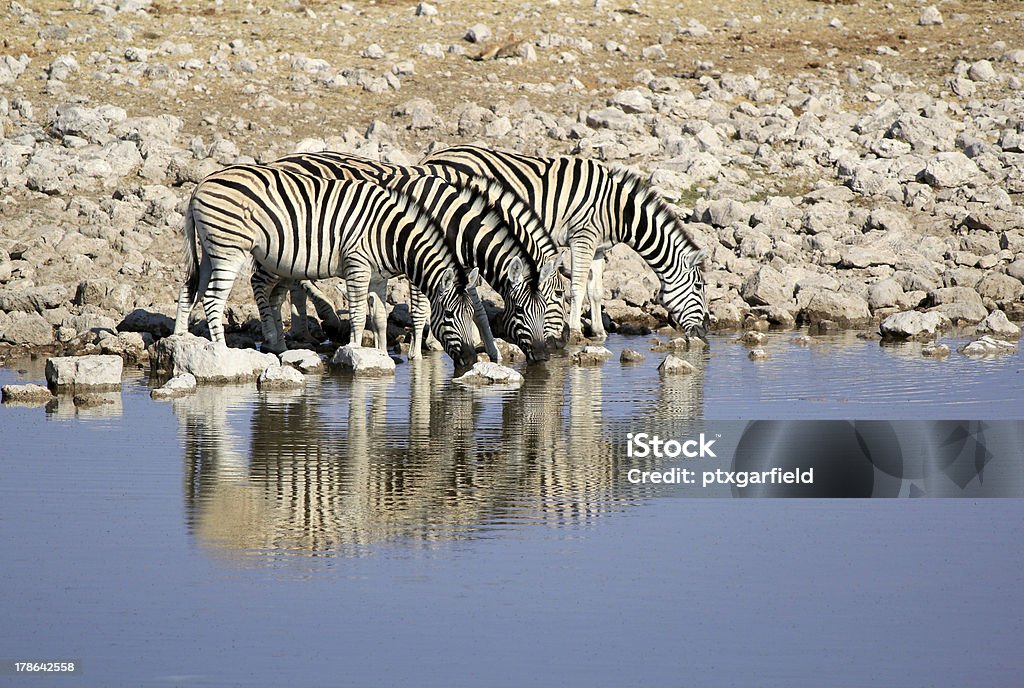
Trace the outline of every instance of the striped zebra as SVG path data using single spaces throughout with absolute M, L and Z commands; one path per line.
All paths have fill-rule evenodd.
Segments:
M 682 329 L 686 336 L 705 340 L 709 325 L 701 267 L 706 253 L 698 248 L 679 218 L 647 183 L 631 171 L 609 168 L 596 161 L 566 157 L 538 157 L 462 144 L 429 155 L 420 165 L 443 177 L 455 174 L 483 175 L 500 181 L 540 214 L 556 245 L 570 247 L 572 283 L 569 320 L 570 338 L 576 340 L 582 339 L 582 307 L 585 296 L 589 301 L 594 336 L 605 337 L 601 313 L 604 251 L 615 243 L 624 242 L 636 251 L 656 273 L 661 283 L 660 299 L 673 326 Z
M 476 361 L 473 333 L 474 319 L 480 316 L 468 291 L 480 281 L 477 269 L 467 274 L 447 245 L 444 230 L 409 195 L 368 182 L 321 179 L 260 165 L 235 165 L 205 177 L 195 189 L 187 207 L 184 227 L 187 276 L 179 294 L 175 334 L 187 332 L 189 315 L 197 300 L 202 298 L 213 341 L 224 345 L 222 312 L 234 280 L 251 255 L 261 267 L 294 280 L 345 276 L 352 318 L 352 344 L 360 346 L 370 274 L 405 274 L 432 303 L 431 323 L 446 352 L 460 368 Z M 202 260 L 198 260 L 198 244 L 202 244 Z
M 558 270 L 561 256 L 537 214 L 517 196 L 495 181 L 481 177 L 470 180 L 453 178 L 453 185 L 422 169 L 387 164 L 348 154 L 326 152 L 291 154 L 269 164 L 274 167 L 326 179 L 361 179 L 370 180 L 411 195 L 446 228 L 449 244 L 466 266 L 479 266 L 484 279 L 498 290 L 505 302 L 504 325 L 508 337 L 523 349 L 529 360 L 546 360 L 549 345 L 562 342 L 564 326 L 564 279 Z M 414 335 L 409 357 L 419 357 L 422 328 L 429 305 L 412 290 Z M 386 323 L 383 314 L 383 282 L 376 282 L 374 290 L 382 307 L 371 309 L 376 331 L 382 331 Z M 479 222 L 480 201 L 503 218 L 501 223 Z M 283 300 L 283 291 L 276 291 L 272 296 L 278 334 L 284 335 L 280 325 L 280 304 Z M 254 292 L 269 278 L 260 271 L 253 276 Z M 306 295 L 293 292 L 293 306 L 304 303 Z

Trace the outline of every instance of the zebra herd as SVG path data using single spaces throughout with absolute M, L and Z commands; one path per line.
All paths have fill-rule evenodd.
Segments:
M 194 190 L 185 213 L 186 279 L 180 292 L 174 334 L 185 333 L 192 308 L 202 298 L 213 342 L 224 344 L 223 312 L 232 284 L 251 256 L 257 265 L 251 283 L 260 314 L 265 349 L 277 352 L 286 349 L 280 308 L 290 286 L 294 306 L 304 315 L 306 292 L 312 296 L 319 312 L 334 312 L 308 281 L 338 276 L 346 279 L 353 346 L 360 346 L 368 309 L 378 349 L 386 347 L 385 285 L 389 276 L 408 276 L 414 332 L 408 355 L 419 357 L 426 323 L 459 368 L 475 362 L 477 333 L 493 361 L 498 352 L 476 288 L 482 278 L 500 293 L 506 305 L 503 320 L 506 335 L 533 360 L 546 360 L 550 348 L 569 340 L 582 340 L 582 306 L 588 300 L 594 337 L 605 336 L 601 315 L 604 251 L 617 242 L 627 243 L 649 264 L 661 281 L 660 297 L 671 323 L 689 337 L 706 338 L 708 320 L 701 269 L 704 257 L 676 213 L 634 172 L 609 168 L 595 161 L 565 157 L 536 157 L 464 144 L 431 154 L 418 166 L 398 166 L 338 152 L 291 154 L 268 164 L 236 164 L 205 177 Z M 566 324 L 565 296 L 570 305 Z

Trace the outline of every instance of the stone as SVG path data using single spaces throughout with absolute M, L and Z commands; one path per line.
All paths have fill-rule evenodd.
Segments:
M 494 342 L 498 351 L 500 358 L 500 363 L 506 364 L 523 362 L 526 360 L 526 356 L 522 349 L 515 344 L 500 338 L 495 338 Z
M 393 375 L 395 371 L 395 362 L 386 352 L 376 348 L 366 347 L 355 347 L 350 344 L 338 348 L 331 360 L 331 365 L 352 372 L 356 375 L 365 376 L 384 376 Z
M 977 325 L 976 331 L 980 334 L 988 334 L 1009 339 L 1019 339 L 1021 335 L 1021 328 L 1009 320 L 1006 315 L 1002 310 L 996 310 L 992 312 Z
M 949 355 L 951 351 L 948 345 L 935 343 L 921 349 L 922 356 L 936 358 L 943 358 Z
M 694 339 L 690 340 L 685 337 L 676 337 L 666 342 L 658 340 L 650 347 L 652 352 L 661 352 L 670 351 L 674 352 L 683 351 L 687 351 L 693 348 L 700 348 L 699 344 L 704 344 L 698 339 Z
M 0 390 L 0 397 L 5 404 L 11 403 L 22 404 L 45 404 L 53 399 L 53 395 L 47 387 L 35 384 L 27 384 L 23 385 L 4 385 Z
M 177 398 L 191 394 L 196 390 L 197 382 L 196 377 L 189 373 L 184 373 L 170 379 L 160 387 L 155 389 L 151 390 L 150 395 L 152 399 L 166 399 Z
M 610 98 L 608 104 L 619 108 L 627 113 L 640 113 L 649 112 L 652 108 L 651 102 L 643 93 L 638 90 L 632 89 L 619 91 Z
M 762 360 L 768 358 L 767 354 L 765 350 L 761 348 L 756 348 L 751 350 L 748 354 L 748 358 L 751 360 Z
M 281 353 L 279 356 L 282 365 L 290 366 L 304 373 L 308 373 L 317 371 L 323 369 L 323 361 L 320 356 L 314 351 L 306 349 L 295 349 Z
M 880 323 L 879 331 L 883 340 L 933 339 L 940 331 L 948 329 L 951 325 L 949 319 L 939 312 L 905 311 L 888 316 Z
M 960 286 L 946 287 L 930 291 L 928 295 L 928 302 L 933 306 L 930 310 L 940 312 L 955 322 L 961 322 L 976 323 L 984 319 L 988 314 L 988 310 L 984 305 L 982 298 L 973 288 Z
M 680 375 L 693 374 L 696 370 L 695 366 L 683 359 L 678 357 L 670 353 L 658 367 L 659 374 L 663 376 Z
M 14 345 L 33 346 L 48 346 L 54 342 L 54 331 L 52 326 L 44 317 L 37 313 L 27 313 L 18 311 L 6 314 L 0 312 L 0 342 L 6 342 Z
M 1020 300 L 1024 292 L 1024 284 L 1018 280 L 1006 274 L 989 272 L 976 284 L 975 289 L 981 297 L 990 299 L 997 303 L 1010 303 Z
M 868 301 L 869 307 L 873 310 L 898 306 L 904 296 L 904 290 L 896 280 L 889 278 L 875 283 L 869 286 L 868 291 Z
M 236 349 L 217 344 L 207 339 L 187 333 L 163 338 L 153 345 L 151 355 L 151 368 L 157 373 L 177 376 L 186 373 L 192 374 L 200 383 L 254 382 L 267 367 L 279 364 L 279 359 L 273 354 L 260 352 L 253 349 Z
M 94 408 L 100 406 L 115 404 L 116 400 L 115 396 L 108 394 L 84 393 L 82 394 L 74 394 L 72 399 L 73 403 L 76 408 Z
M 166 337 L 173 333 L 175 319 L 162 313 L 149 311 L 138 307 L 129 313 L 115 326 L 119 332 L 141 332 L 148 333 L 156 337 Z
M 942 25 L 944 22 L 942 15 L 938 8 L 933 4 L 922 9 L 918 19 L 918 25 L 923 26 L 929 26 Z
M 793 295 L 793 287 L 780 272 L 769 266 L 762 266 L 758 271 L 745 280 L 740 289 L 740 294 L 747 303 L 756 306 L 765 306 L 782 304 L 791 300 Z
M 268 367 L 262 372 L 257 380 L 257 385 L 260 390 L 277 389 L 295 389 L 304 387 L 306 383 L 305 376 L 297 369 L 289 365 L 276 365 Z
M 792 338 L 791 341 L 794 344 L 798 346 L 808 346 L 813 342 L 813 338 L 807 335 L 799 335 Z
M 959 187 L 982 178 L 983 174 L 975 162 L 959 151 L 938 153 L 928 158 L 923 169 L 918 176 L 919 181 L 933 186 L 949 188 Z
M 744 333 L 739 340 L 742 344 L 750 346 L 756 346 L 762 344 L 767 340 L 767 336 L 759 331 L 751 330 Z
M 620 355 L 620 363 L 628 364 L 641 362 L 641 361 L 645 360 L 645 356 L 641 352 L 631 349 L 624 349 Z
M 463 384 L 474 385 L 517 385 L 522 383 L 523 377 L 518 371 L 503 365 L 491 362 L 476 362 L 471 369 L 461 376 L 456 378 L 455 381 Z
M 465 34 L 465 39 L 470 42 L 479 44 L 491 38 L 492 37 L 492 33 L 489 27 L 481 23 L 479 23 L 470 27 Z
M 437 8 L 432 4 L 425 2 L 421 2 L 417 4 L 416 11 L 416 15 L 419 16 L 430 17 L 437 16 L 438 12 Z
M 997 75 L 990 61 L 983 59 L 972 63 L 968 69 L 968 76 L 972 81 L 987 82 L 995 80 Z
M 87 356 L 55 357 L 47 359 L 45 374 L 49 388 L 59 391 L 85 389 L 96 391 L 120 390 L 124 362 L 120 356 L 112 355 L 85 355 Z
M 871 320 L 870 310 L 867 301 L 855 294 L 842 292 L 836 292 L 817 289 L 807 289 L 799 291 L 798 301 L 801 305 L 801 313 L 804 320 L 812 323 L 816 321 L 827 320 L 834 321 L 844 327 L 852 327 L 865 324 Z
M 575 365 L 584 366 L 601 365 L 613 355 L 611 351 L 602 346 L 592 346 L 588 345 L 581 350 L 572 354 L 572 361 Z
M 959 348 L 958 352 L 964 355 L 971 356 L 985 356 L 1011 353 L 1017 351 L 1018 347 L 1017 343 L 998 339 L 985 335 L 979 339 L 964 346 Z

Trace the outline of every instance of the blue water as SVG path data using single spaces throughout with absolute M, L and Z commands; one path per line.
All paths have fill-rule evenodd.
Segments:
M 522 391 L 464 390 L 449 382 L 450 367 L 440 358 L 400 367 L 394 381 L 359 382 L 328 374 L 301 393 L 258 393 L 253 385 L 209 389 L 175 402 L 151 402 L 144 380 L 133 376 L 115 404 L 77 411 L 65 398 L 55 410 L 0 406 L 0 659 L 78 660 L 81 676 L 47 679 L 0 674 L 0 685 L 646 686 L 1015 685 L 1024 666 L 1017 650 L 1024 635 L 1024 501 L 1016 499 L 876 500 L 693 500 L 631 489 L 623 481 L 621 448 L 611 439 L 627 428 L 679 422 L 680 418 L 1020 418 L 1021 358 L 923 360 L 912 344 L 895 349 L 843 336 L 801 349 L 780 334 L 768 342 L 769 359 L 754 363 L 727 337 L 712 342 L 711 354 L 689 354 L 699 374 L 663 382 L 657 374 L 658 353 L 640 365 L 574 369 L 560 361 L 529 371 Z M 25 363 L 25 374 L 0 370 L 0 382 L 42 379 L 39 363 Z M 626 345 L 646 351 L 645 339 L 612 338 L 608 345 L 616 354 Z

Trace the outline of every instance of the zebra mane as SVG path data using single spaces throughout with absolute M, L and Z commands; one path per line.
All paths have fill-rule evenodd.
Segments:
M 408 192 L 381 186 L 380 189 L 389 196 L 402 211 L 412 218 L 417 225 L 421 224 L 437 234 L 439 238 L 438 243 L 442 250 L 446 252 L 451 261 L 456 267 L 455 271 L 457 282 L 460 287 L 465 287 L 468 283 L 466 271 L 459 266 L 459 262 L 448 247 L 445 237 L 445 231 L 432 215 Z M 427 280 L 427 275 L 420 275 L 421 280 Z M 407 276 L 412 280 L 413 276 L 407 272 Z M 409 265 L 417 264 L 414 262 Z
M 664 214 L 671 218 L 673 227 L 685 240 L 691 250 L 695 252 L 701 250 L 701 248 L 677 212 L 671 208 L 661 195 L 654 189 L 648 181 L 632 170 L 622 167 L 608 167 L 610 176 L 624 187 L 626 191 L 642 196 L 645 205 L 653 208 L 653 216 Z

